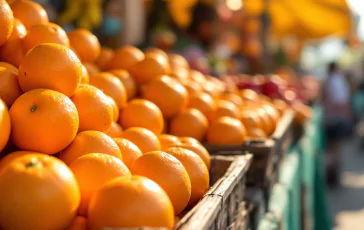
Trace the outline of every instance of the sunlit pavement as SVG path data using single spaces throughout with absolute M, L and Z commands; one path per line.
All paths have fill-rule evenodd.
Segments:
M 359 145 L 357 141 L 351 140 L 353 141 L 348 141 L 344 144 L 341 158 L 342 162 L 341 185 L 336 188 L 328 190 L 328 199 L 330 210 L 336 225 L 334 229 L 337 230 L 357 230 L 364 229 L 364 149 L 360 150 Z

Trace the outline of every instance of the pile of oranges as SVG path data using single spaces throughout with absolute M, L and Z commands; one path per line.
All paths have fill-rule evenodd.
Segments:
M 0 1 L 0 228 L 6 229 L 86 229 L 123 228 L 147 226 L 172 228 L 178 214 L 194 206 L 209 188 L 210 155 L 200 143 L 205 141 L 217 145 L 242 145 L 247 137 L 267 137 L 273 133 L 279 118 L 288 105 L 281 101 L 273 101 L 248 90 L 240 91 L 215 78 L 190 69 L 186 60 L 177 54 L 168 54 L 158 49 L 152 48 L 142 51 L 132 46 L 125 46 L 115 50 L 101 47 L 97 38 L 87 30 L 77 29 L 67 34 L 60 26 L 49 22 L 45 11 L 39 4 L 26 0 Z M 302 113 L 302 120 L 310 113 Z

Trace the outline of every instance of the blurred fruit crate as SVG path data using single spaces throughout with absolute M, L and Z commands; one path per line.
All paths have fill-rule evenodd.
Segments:
M 266 202 L 264 197 L 264 193 L 262 189 L 257 187 L 248 187 L 245 192 L 245 196 L 244 200 L 247 202 L 249 209 L 250 213 L 249 214 L 250 229 L 257 229 L 260 221 L 264 216 L 267 210 L 267 203 L 269 202 Z

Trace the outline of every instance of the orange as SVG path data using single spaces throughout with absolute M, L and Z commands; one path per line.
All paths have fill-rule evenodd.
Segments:
M 126 70 L 120 69 L 109 70 L 108 72 L 114 75 L 120 79 L 124 86 L 125 87 L 128 99 L 129 100 L 135 97 L 137 93 L 137 86 L 135 80 Z
M 83 64 L 82 66 L 82 73 L 81 80 L 81 84 L 89 84 L 89 74 L 87 69 Z
M 5 62 L 0 62 L 0 67 L 4 67 L 7 71 L 13 72 L 14 74 L 18 75 L 18 69 L 13 65 L 9 63 Z
M 145 88 L 143 92 L 143 97 L 148 100 L 156 104 L 161 110 L 164 117 L 169 118 L 175 116 L 186 108 L 188 103 L 188 93 L 186 89 L 176 80 L 168 76 L 164 75 L 159 78 L 154 80 L 148 84 Z
M 229 101 L 233 103 L 239 108 L 240 108 L 244 105 L 244 101 L 243 100 L 238 94 L 232 93 L 227 93 L 229 94 L 224 94 L 221 99 Z
M 97 59 L 96 59 L 94 63 L 101 69 L 99 70 L 106 70 L 110 63 L 113 58 L 114 52 L 112 49 L 105 47 L 101 47 L 100 54 Z
M 1 47 L 0 48 L 0 60 L 2 60 L 10 63 L 18 67 L 23 59 L 24 55 L 22 47 L 22 39 L 26 36 L 27 32 L 24 26 L 21 21 L 15 18 L 14 19 L 14 25 L 13 30 L 9 38 L 5 44 Z
M 106 72 L 102 72 L 91 77 L 90 80 L 90 84 L 94 86 L 95 86 L 101 90 L 107 95 L 114 99 L 119 109 L 123 108 L 126 105 L 127 101 L 127 97 L 126 90 L 124 86 L 120 80 L 118 78 L 111 74 Z
M 279 99 L 275 99 L 271 101 L 273 102 L 272 103 L 277 110 L 279 111 L 280 115 L 282 115 L 288 108 L 288 104 L 284 101 Z
M 166 52 L 161 49 L 153 47 L 151 47 L 146 49 L 145 48 L 144 53 L 146 57 L 149 56 L 153 56 L 155 55 L 164 56 L 162 57 L 169 61 L 169 58 Z
M 239 119 L 241 118 L 241 113 L 238 107 L 233 103 L 229 101 L 223 100 L 218 100 L 216 109 L 210 116 L 210 121 L 214 121 L 221 117 L 225 116 L 234 118 Z
M 151 151 L 160 150 L 161 148 L 160 143 L 157 136 L 152 132 L 149 130 L 145 128 L 137 127 L 133 127 L 128 129 L 127 129 L 123 132 L 122 137 L 130 141 L 136 145 L 142 152 L 143 153 Z
M 188 108 L 194 108 L 198 110 L 204 114 L 209 120 L 211 116 L 216 110 L 217 106 L 215 101 L 208 93 L 202 92 L 198 92 L 190 95 Z
M 0 152 L 3 150 L 7 143 L 9 139 L 11 130 L 11 123 L 9 114 L 8 109 L 4 102 L 0 99 L 0 131 L 1 129 L 0 136 Z
M 119 148 L 112 138 L 105 134 L 101 132 L 97 131 L 85 131 L 78 133 L 70 145 L 66 148 L 61 151 L 59 158 L 64 161 L 68 165 L 78 158 L 89 153 L 102 153 L 111 155 L 116 157 L 122 160 L 122 155 Z
M 266 132 L 259 128 L 247 128 L 247 137 L 252 138 L 263 138 L 267 137 Z
M 200 84 L 202 84 L 206 83 L 206 78 L 201 72 L 194 70 L 190 70 L 190 78 L 196 82 Z
M 161 148 L 162 150 L 166 149 L 170 147 L 175 146 L 179 144 L 180 144 L 179 138 L 173 135 L 166 134 L 162 134 L 158 136 L 159 142 L 160 140 Z M 1 161 L 0 163 L 1 165 Z
M 90 77 L 95 75 L 101 72 L 100 70 L 95 64 L 91 63 L 83 63 L 83 64 L 85 67 Z
M 190 80 L 189 75 L 189 70 L 185 68 L 178 66 L 173 66 L 175 67 L 171 68 L 171 74 L 170 72 L 171 77 L 172 77 L 178 80 L 182 83 L 183 80 Z M 195 82 L 193 81 L 191 80 L 191 82 Z M 197 84 L 199 85 L 198 82 Z
M 180 214 L 186 207 L 190 199 L 191 195 L 191 182 L 189 178 L 188 174 L 182 163 L 178 159 L 171 155 L 167 153 L 160 151 L 155 151 L 151 152 L 145 153 L 142 156 L 135 160 L 131 167 L 131 171 L 133 175 L 137 175 L 144 176 L 152 180 L 162 187 L 169 197 L 172 203 L 176 215 Z
M 113 121 L 111 127 L 108 132 L 106 132 L 107 135 L 113 138 L 117 138 L 122 136 L 123 130 L 123 129 L 118 123 L 114 122 Z
M 85 29 L 77 29 L 72 31 L 67 34 L 69 39 L 70 44 L 75 50 L 82 62 L 91 62 L 97 59 L 100 54 L 100 44 L 96 36 L 94 35 L 89 31 Z
M 237 119 L 229 117 L 220 117 L 213 123 L 211 125 L 207 133 L 207 141 L 209 144 L 216 145 L 241 145 L 244 143 L 246 136 L 246 132 L 245 128 L 241 122 Z
M 179 80 L 181 84 L 185 87 L 189 94 L 190 95 L 191 95 L 198 92 L 202 92 L 203 90 L 200 84 L 196 82 L 189 79 L 182 79 L 184 80 Z
M 81 216 L 76 216 L 73 220 L 70 225 L 67 229 L 68 230 L 87 230 L 87 219 L 85 217 Z
M 0 98 L 9 106 L 11 106 L 14 102 L 22 93 L 18 81 L 18 75 L 13 72 L 9 71 L 5 68 L 4 67 L 0 67 Z
M 131 174 L 129 170 L 121 160 L 114 156 L 100 153 L 91 153 L 82 156 L 73 161 L 69 166 L 77 180 L 80 189 L 81 195 L 81 201 L 79 209 L 79 214 L 86 217 L 89 202 L 94 193 L 102 187 L 102 185 L 115 178 L 120 176 L 124 176 L 131 177 Z
M 53 23 L 43 23 L 45 24 L 41 24 L 35 25 L 29 29 L 27 34 L 23 40 L 23 47 L 24 53 L 26 53 L 31 49 L 36 46 L 43 43 L 54 43 L 63 45 L 67 47 L 69 47 L 69 40 L 66 33 L 63 28 Z
M 77 109 L 79 116 L 79 132 L 87 130 L 95 130 L 103 132 L 107 132 L 111 127 L 113 121 L 113 117 L 114 113 L 112 105 L 109 98 L 100 90 L 93 86 L 84 84 L 81 84 L 77 89 L 71 98 L 70 98 L 75 105 Z
M 156 53 L 155 54 L 151 54 L 147 56 L 142 60 L 138 62 L 130 68 L 130 74 L 134 77 L 138 84 L 146 84 L 157 78 L 158 76 L 166 74 L 169 72 L 169 65 L 168 61 L 163 55 Z
M 278 110 L 277 110 L 272 106 L 267 104 L 263 104 L 265 105 L 262 105 L 262 109 L 264 109 L 267 115 L 271 122 L 272 127 L 268 133 L 271 134 L 275 131 L 277 123 L 279 120 L 280 116 Z
M 189 65 L 187 61 L 183 56 L 176 54 L 172 53 L 169 53 L 168 56 L 170 65 L 173 67 L 178 67 L 176 66 L 186 68 L 188 69 L 189 67 Z
M 120 48 L 114 51 L 114 55 L 108 66 L 108 69 L 124 69 L 128 72 L 131 68 L 133 66 L 138 62 L 144 59 L 144 53 L 136 47 L 127 45 Z
M 241 121 L 246 128 L 247 129 L 256 128 L 260 129 L 263 128 L 263 123 L 260 117 L 259 116 L 258 112 L 250 109 L 246 109 L 246 110 L 243 109 L 241 113 Z
M 142 153 L 141 151 L 135 144 L 128 140 L 123 138 L 114 138 L 115 143 L 117 144 L 120 149 L 120 150 L 123 155 L 123 161 L 128 168 L 130 168 L 135 159 L 136 159 L 142 155 Z
M 39 4 L 35 2 L 27 0 L 17 0 L 19 1 L 14 1 L 10 6 L 13 13 L 14 17 L 19 19 L 24 25 L 27 30 L 28 30 L 35 25 L 43 23 L 47 23 L 49 22 L 47 13 L 46 12 L 44 8 Z
M 198 203 L 198 202 L 209 189 L 209 172 L 204 162 L 197 154 L 190 150 L 184 148 L 178 147 L 172 147 L 165 150 L 166 153 L 170 154 L 176 158 L 182 163 L 186 170 L 189 176 L 191 183 L 191 197 L 188 204 L 188 208 L 191 208 Z
M 80 191 L 76 180 L 71 170 L 60 160 L 52 156 L 35 154 L 30 154 L 20 157 L 12 161 L 2 172 L 0 176 L 0 212 L 0 218 L 1 226 L 5 229 L 36 229 L 40 230 L 55 229 L 66 229 L 75 217 L 80 203 Z M 41 222 L 39 218 L 43 218 Z
M 177 136 L 187 136 L 192 137 L 200 141 L 202 141 L 204 138 L 208 128 L 208 121 L 207 119 L 199 110 L 190 108 L 182 112 L 171 120 L 170 127 L 170 133 Z
M 272 134 L 275 128 L 273 121 L 267 113 L 263 108 L 259 108 L 257 111 L 259 116 L 260 117 L 263 124 L 262 130 L 263 129 L 267 135 L 268 136 Z
M 178 137 L 179 141 L 183 144 L 201 144 L 197 139 L 190 137 Z
M 6 43 L 6 42 L 9 38 L 11 35 L 14 25 L 14 18 L 13 13 L 8 4 L 5 0 L 0 0 L 0 29 L 1 27 L 0 36 L 0 46 L 1 46 Z
M 151 227 L 171 229 L 173 228 L 174 214 L 173 207 L 167 194 L 158 184 L 147 178 L 139 176 L 132 176 L 131 179 L 120 177 L 108 182 L 93 196 L 88 209 L 88 226 L 90 230 L 102 230 L 108 228 L 134 228 Z
M 130 101 L 121 112 L 119 122 L 121 126 L 125 128 L 136 127 L 142 127 L 148 129 L 157 135 L 163 131 L 164 123 L 162 112 L 160 110 L 155 104 L 147 100 L 141 99 L 135 99 Z
M 23 150 L 34 151 L 49 154 L 57 153 L 69 145 L 75 137 L 79 126 L 79 119 L 76 107 L 70 99 L 63 94 L 52 90 L 40 89 L 35 89 L 23 94 L 15 101 L 10 110 L 10 114 L 12 125 L 12 142 L 18 147 Z
M 113 109 L 113 121 L 116 122 L 119 120 L 119 108 L 116 103 L 114 99 L 108 96 L 107 96 L 109 100 L 111 105 L 112 105 Z
M 51 89 L 62 93 L 69 97 L 72 96 L 81 81 L 82 71 L 82 65 L 74 53 L 68 48 L 62 45 L 49 43 L 44 43 L 35 47 L 25 55 L 23 60 L 19 68 L 19 74 L 18 78 L 21 89 L 25 92 L 33 89 L 42 88 Z
M 206 165 L 206 166 L 209 170 L 211 166 L 211 162 L 210 155 L 206 149 L 205 147 L 204 147 L 199 143 L 198 142 L 194 143 L 182 142 L 182 144 L 177 145 L 177 147 L 181 147 L 192 151 L 198 155 L 199 155 L 202 160 L 203 160 Z
M 30 151 L 17 151 L 8 154 L 0 160 L 0 172 L 10 163 L 14 160 L 18 158 L 19 157 L 29 154 L 41 154 L 43 153 L 39 153 Z
M 250 89 L 244 89 L 240 91 L 240 95 L 244 100 L 257 101 L 259 100 L 259 95 L 254 91 Z

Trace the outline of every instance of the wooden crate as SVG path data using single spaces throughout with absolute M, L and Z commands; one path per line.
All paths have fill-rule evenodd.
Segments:
M 257 229 L 260 221 L 262 220 L 268 208 L 267 206 L 268 202 L 266 202 L 263 189 L 258 187 L 249 187 L 246 189 L 245 196 L 245 200 L 249 206 L 248 210 L 250 211 L 249 216 L 250 228 L 253 229 Z

